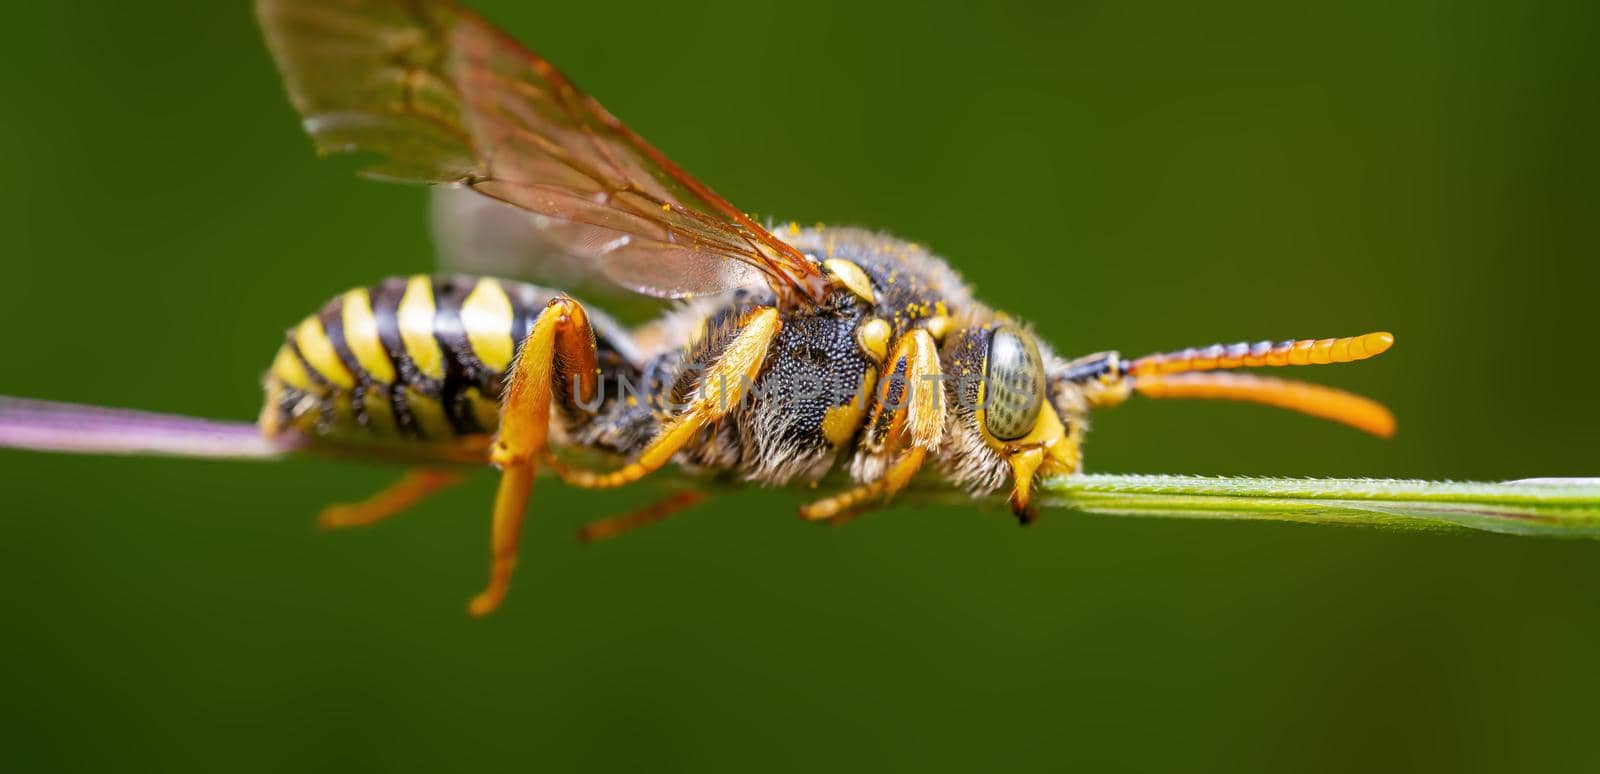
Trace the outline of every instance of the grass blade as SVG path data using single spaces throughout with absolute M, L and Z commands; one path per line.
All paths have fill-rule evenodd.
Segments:
M 1106 515 L 1268 520 L 1323 524 L 1344 524 L 1419 531 L 1469 529 L 1521 535 L 1600 538 L 1600 479 L 1533 479 L 1502 483 L 1434 482 L 1413 480 L 1244 478 L 1153 475 L 1081 475 L 1051 479 L 1040 489 L 1041 504 Z

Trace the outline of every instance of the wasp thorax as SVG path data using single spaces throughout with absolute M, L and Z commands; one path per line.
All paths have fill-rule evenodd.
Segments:
M 1040 412 L 1045 389 L 1045 375 L 1041 356 L 1031 336 L 1015 328 L 1007 326 L 998 328 L 992 333 L 985 368 L 985 388 L 984 409 L 986 430 L 998 440 L 1013 440 L 1024 436 L 1033 429 Z

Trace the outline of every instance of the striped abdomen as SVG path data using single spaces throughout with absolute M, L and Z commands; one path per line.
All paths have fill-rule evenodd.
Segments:
M 532 285 L 487 278 L 421 275 L 391 279 L 369 288 L 357 288 L 339 296 L 290 330 L 268 373 L 261 426 L 269 436 L 289 427 L 323 435 L 433 441 L 493 432 L 497 428 L 499 401 L 504 375 L 533 321 L 555 293 Z

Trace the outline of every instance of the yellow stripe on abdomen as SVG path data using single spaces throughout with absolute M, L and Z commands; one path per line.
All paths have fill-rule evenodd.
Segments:
M 439 400 L 408 387 L 405 391 L 405 400 L 417 427 L 425 439 L 440 440 L 452 438 L 455 434 L 443 407 Z
M 311 389 L 312 381 L 304 366 L 288 345 L 280 347 L 269 370 L 270 377 L 296 390 L 306 391 Z
M 427 378 L 437 380 L 444 376 L 444 355 L 434 334 L 434 321 L 436 309 L 431 277 L 424 275 L 415 275 L 408 281 L 407 288 L 397 308 L 396 320 L 403 345 L 418 371 Z
M 394 368 L 387 355 L 381 342 L 369 292 L 366 288 L 357 288 L 346 293 L 342 298 L 341 316 L 345 343 L 354 355 L 360 368 L 373 380 L 385 385 L 392 384 L 396 377 Z
M 392 437 L 398 434 L 398 422 L 389 395 L 381 389 L 367 389 L 362 396 L 362 410 L 367 419 L 367 427 L 376 435 L 383 437 Z
M 485 367 L 497 373 L 504 372 L 510 364 L 515 348 L 511 333 L 514 314 L 511 301 L 498 281 L 489 278 L 479 279 L 474 289 L 463 301 L 459 312 L 462 328 L 474 353 Z
M 318 373 L 324 380 L 345 390 L 355 387 L 355 379 L 339 358 L 323 327 L 321 320 L 315 314 L 306 318 L 297 328 L 294 335 L 295 343 L 307 365 Z
M 493 433 L 498 429 L 500 407 L 499 402 L 488 397 L 476 387 L 470 387 L 464 391 L 473 416 L 480 428 L 487 433 Z

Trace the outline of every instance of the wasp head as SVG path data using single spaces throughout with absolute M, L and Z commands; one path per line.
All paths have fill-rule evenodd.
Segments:
M 1024 521 L 1031 520 L 1031 501 L 1036 481 L 1044 476 L 1072 474 L 1079 469 L 1081 444 L 1091 403 L 1097 405 L 1120 390 L 1114 353 L 1111 358 L 1107 378 L 1084 381 L 1085 361 L 1063 362 L 1028 329 L 1005 320 L 966 327 L 947 337 L 940 356 L 947 387 L 945 440 L 937 461 L 949 480 L 976 494 L 998 491 L 1009 485 L 1011 509 Z

